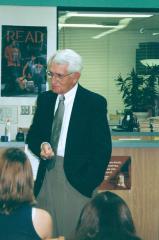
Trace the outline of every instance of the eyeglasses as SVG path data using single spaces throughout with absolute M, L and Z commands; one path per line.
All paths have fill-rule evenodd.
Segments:
M 62 80 L 66 77 L 72 74 L 73 73 L 71 73 L 64 75 L 56 73 L 54 73 L 50 71 L 46 71 L 47 73 L 48 78 L 50 78 L 50 79 L 54 77 L 58 79 Z

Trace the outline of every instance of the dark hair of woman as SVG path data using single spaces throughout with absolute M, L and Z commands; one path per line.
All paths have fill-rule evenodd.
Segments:
M 114 193 L 107 191 L 98 194 L 84 207 L 82 211 L 76 228 L 75 235 L 73 238 L 75 240 L 141 240 L 136 234 L 136 232 L 131 213 L 127 205 L 123 199 Z
M 10 213 L 15 209 L 20 206 L 24 203 L 34 204 L 35 200 L 33 192 L 33 177 L 31 164 L 23 150 L 22 150 L 18 148 L 9 148 L 3 151 L 0 157 L 0 213 L 8 214 Z

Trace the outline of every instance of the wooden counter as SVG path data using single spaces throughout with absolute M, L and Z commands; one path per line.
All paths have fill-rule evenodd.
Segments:
M 113 147 L 112 156 L 131 156 L 132 161 L 131 164 L 131 190 L 119 190 L 113 191 L 122 197 L 127 203 L 131 210 L 137 230 L 138 234 L 145 240 L 155 240 L 159 239 L 159 141 L 133 140 L 135 141 L 130 140 L 119 140 L 113 141 Z

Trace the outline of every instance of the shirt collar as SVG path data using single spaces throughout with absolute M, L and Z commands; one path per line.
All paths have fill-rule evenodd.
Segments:
M 68 101 L 73 98 L 75 97 L 78 86 L 78 83 L 76 83 L 75 86 L 66 93 L 64 94 L 66 102 L 68 99 Z M 58 99 L 59 97 L 61 95 L 58 95 Z

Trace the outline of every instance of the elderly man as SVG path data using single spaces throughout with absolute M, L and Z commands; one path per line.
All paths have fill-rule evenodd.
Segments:
M 102 181 L 111 155 L 111 139 L 110 132 L 107 120 L 107 104 L 105 98 L 84 88 L 78 84 L 82 68 L 82 59 L 80 55 L 71 49 L 64 49 L 56 52 L 49 61 L 48 66 L 48 76 L 51 81 L 51 90 L 43 93 L 38 96 L 37 102 L 37 106 L 33 121 L 27 136 L 27 142 L 30 150 L 41 158 L 35 189 L 36 194 L 39 192 L 37 200 L 39 206 L 47 210 L 52 214 L 54 221 L 54 228 L 56 228 L 56 236 L 61 235 L 68 237 L 75 228 L 78 217 L 82 208 L 91 197 L 93 193 Z

